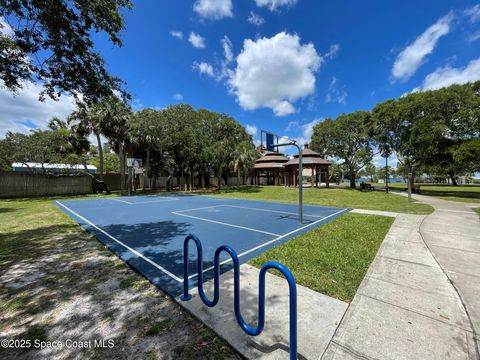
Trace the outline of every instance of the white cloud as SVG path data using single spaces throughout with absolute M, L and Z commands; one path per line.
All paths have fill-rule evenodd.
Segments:
M 348 95 L 343 86 L 338 84 L 337 81 L 336 77 L 333 77 L 327 90 L 326 96 L 325 97 L 325 101 L 328 103 L 332 102 L 336 102 L 340 104 L 344 104 L 346 103 L 347 95 Z
M 450 13 L 439 19 L 436 23 L 432 25 L 411 44 L 401 51 L 396 59 L 392 69 L 392 80 L 408 80 L 424 62 L 427 56 L 432 53 L 439 39 L 450 32 L 450 24 L 453 18 L 453 14 Z
M 132 100 L 130 104 L 132 108 L 134 111 L 138 111 L 144 108 L 144 106 L 140 99 L 136 98 Z M 120 100 L 121 98 L 121 97 L 117 95 L 117 98 L 118 96 Z
M 288 101 L 286 100 L 285 100 L 273 103 L 272 108 L 273 111 L 276 116 L 286 116 L 295 113 L 296 111 L 295 107 Z
M 6 36 L 11 37 L 14 35 L 14 31 L 13 30 L 10 26 L 5 20 L 4 18 L 0 16 L 0 34 Z
M 315 88 L 315 73 L 319 68 L 323 60 L 317 53 L 312 43 L 301 45 L 299 35 L 292 35 L 282 32 L 271 38 L 261 38 L 255 41 L 248 39 L 244 41 L 243 49 L 237 58 L 237 66 L 229 75 L 228 84 L 230 91 L 235 94 L 241 107 L 246 110 L 253 110 L 266 107 L 272 109 L 277 116 L 283 116 L 296 112 L 293 102 L 314 92 Z
M 279 8 L 283 6 L 292 6 L 296 4 L 298 0 L 255 0 L 257 6 L 260 7 L 266 7 L 271 11 L 275 11 Z
M 234 58 L 234 56 L 232 48 L 232 44 L 229 38 L 226 35 L 222 38 L 221 43 L 223 49 L 224 55 L 223 61 L 222 59 L 221 64 L 221 68 L 218 74 L 217 75 L 216 80 L 219 81 L 224 79 L 230 77 L 232 71 L 229 67 L 229 65 L 233 62 Z
M 480 4 L 477 4 L 469 8 L 467 8 L 464 12 L 464 14 L 468 17 L 470 22 L 473 23 L 478 22 L 476 21 L 480 20 Z
M 45 128 L 49 120 L 53 117 L 58 117 L 64 120 L 75 108 L 75 101 L 72 96 L 62 95 L 58 101 L 54 101 L 47 97 L 43 103 L 38 100 L 38 95 L 43 89 L 41 85 L 28 82 L 23 84 L 23 88 L 15 95 L 10 92 L 0 82 L 0 138 L 5 135 L 7 131 L 27 133 L 32 128 Z
M 249 16 L 247 19 L 248 22 L 252 24 L 257 26 L 261 26 L 265 21 L 264 18 L 257 14 L 252 11 L 251 10 Z
M 194 61 L 193 68 L 194 70 L 198 70 L 200 73 L 201 74 L 205 74 L 212 77 L 214 76 L 214 71 L 212 65 L 209 64 L 205 62 L 199 62 L 201 63 L 195 62 Z
M 285 132 L 288 132 L 296 130 L 300 128 L 300 125 L 298 121 L 290 121 L 288 124 L 286 130 L 285 128 Z
M 475 32 L 468 37 L 468 41 L 470 42 L 474 42 L 480 39 L 480 31 L 477 31 Z
M 317 118 L 310 122 L 302 125 L 302 134 L 301 136 L 296 138 L 295 140 L 301 145 L 310 143 L 312 135 L 313 135 L 313 130 L 314 126 L 323 120 L 322 118 Z
M 184 39 L 183 38 L 183 32 L 179 31 L 171 30 L 173 31 L 170 31 L 171 36 L 180 40 Z
M 199 14 L 203 18 L 214 20 L 218 20 L 227 17 L 232 17 L 233 15 L 232 8 L 233 10 L 232 0 L 197 0 L 194 4 L 193 8 L 195 12 Z
M 177 101 L 182 101 L 184 97 L 183 96 L 182 94 L 178 93 L 177 93 L 173 95 L 173 99 Z
M 330 46 L 330 47 L 326 54 L 325 52 L 324 58 L 327 59 L 331 59 L 335 58 L 340 49 L 340 45 L 338 44 L 334 44 Z
M 224 36 L 221 42 L 224 53 L 225 61 L 226 63 L 230 63 L 232 62 L 234 57 L 233 54 L 232 48 L 232 44 L 230 40 L 227 36 Z
M 414 89 L 413 92 L 427 90 L 434 90 L 454 84 L 463 84 L 480 80 L 480 58 L 470 61 L 466 67 L 460 68 L 453 68 L 449 66 L 438 68 L 427 76 L 424 80 L 421 86 Z
M 257 127 L 253 125 L 246 125 L 246 132 L 251 135 L 254 136 L 257 134 Z
M 195 48 L 205 48 L 205 38 L 193 32 L 191 32 L 188 40 Z

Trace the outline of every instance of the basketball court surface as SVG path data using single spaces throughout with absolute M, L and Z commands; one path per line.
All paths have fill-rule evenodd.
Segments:
M 298 205 L 292 204 L 232 199 L 208 196 L 188 195 L 174 195 L 166 196 L 151 195 L 147 196 L 120 197 L 96 199 L 55 201 L 56 205 L 137 271 L 158 287 L 174 297 L 182 294 L 183 278 L 183 246 L 185 237 L 189 234 L 194 234 L 202 241 L 203 249 L 204 282 L 213 277 L 213 258 L 215 250 L 221 245 L 229 245 L 237 251 L 241 264 L 246 262 L 267 250 L 326 223 L 349 211 L 348 209 L 318 206 L 303 206 L 303 224 L 298 223 Z M 196 286 L 196 263 L 197 255 L 195 246 L 190 244 L 190 287 Z M 230 258 L 224 254 L 222 265 L 222 273 L 228 270 L 231 264 Z

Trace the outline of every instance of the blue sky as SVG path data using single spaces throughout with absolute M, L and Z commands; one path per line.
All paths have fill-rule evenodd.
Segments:
M 360 109 L 369 110 L 377 103 L 410 92 L 480 79 L 480 4 L 474 1 L 364 1 L 264 0 L 187 0 L 181 1 L 136 1 L 133 10 L 125 12 L 126 28 L 122 33 L 123 48 L 112 47 L 104 35 L 95 35 L 96 47 L 105 59 L 111 73 L 124 79 L 133 98 L 132 106 L 136 109 L 144 107 L 162 108 L 171 104 L 183 102 L 198 108 L 227 113 L 242 122 L 258 140 L 260 128 L 308 142 L 313 124 L 325 118 Z M 34 95 L 39 86 L 30 84 L 27 92 L 13 99 L 2 90 L 0 104 L 11 108 L 0 112 L 0 136 L 7 130 L 44 125 L 50 115 L 61 115 L 72 107 L 68 97 L 57 103 L 49 102 L 33 115 L 18 109 L 19 103 L 35 110 Z

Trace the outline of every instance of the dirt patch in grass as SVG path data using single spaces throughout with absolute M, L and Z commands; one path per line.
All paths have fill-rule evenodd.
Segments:
M 0 359 L 123 359 L 240 358 L 235 352 L 209 329 L 188 314 L 169 297 L 132 270 L 54 206 L 49 199 L 0 200 L 0 309 L 0 339 L 25 339 L 41 341 L 59 341 L 65 345 L 68 340 L 81 344 L 101 340 L 112 341 L 113 347 L 66 347 L 41 349 L 0 349 Z

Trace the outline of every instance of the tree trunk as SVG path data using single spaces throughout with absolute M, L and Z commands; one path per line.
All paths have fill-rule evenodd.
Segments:
M 148 176 L 149 181 L 148 188 L 151 188 L 150 170 L 150 148 L 147 148 L 147 152 L 146 165 L 145 170 L 147 178 Z M 145 183 L 144 181 L 144 185 L 145 187 Z
M 150 183 L 150 187 L 152 190 L 156 190 L 156 183 L 157 177 L 155 174 L 151 180 L 149 177 Z M 152 184 L 153 182 L 153 186 Z
M 119 146 L 119 151 L 120 171 L 120 183 L 121 181 L 120 187 L 121 193 L 124 193 L 125 189 L 125 162 L 124 153 L 123 144 L 120 140 L 118 144 Z
M 95 133 L 97 141 L 97 145 L 99 154 L 99 173 L 100 181 L 103 181 L 104 167 L 104 158 L 103 149 L 101 141 L 101 138 L 99 133 Z
M 237 186 L 238 186 L 242 185 L 240 183 L 240 169 L 238 169 L 237 172 Z
M 409 190 L 408 188 L 409 194 L 409 202 L 411 199 L 411 194 L 413 193 L 414 185 L 415 175 L 412 171 L 411 176 L 409 176 Z
M 350 169 L 350 188 L 355 189 L 356 187 L 356 178 L 355 174 L 356 175 L 354 170 L 352 169 Z
M 222 174 L 220 171 L 217 175 L 217 181 L 218 183 L 217 186 L 219 190 L 221 187 L 222 178 Z
M 210 174 L 208 172 L 204 172 L 203 176 L 205 184 L 205 187 L 210 187 Z
M 228 174 L 226 173 L 222 173 L 222 176 L 226 186 L 227 184 L 228 186 Z
M 450 175 L 450 180 L 451 178 L 452 184 L 453 186 L 457 186 L 458 185 L 456 177 L 454 175 Z

